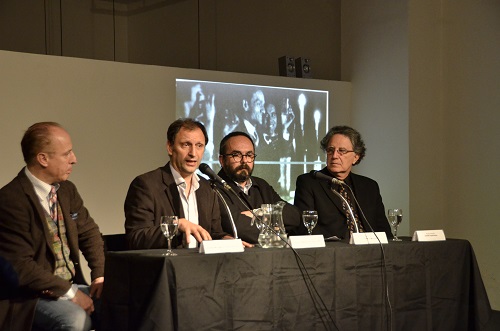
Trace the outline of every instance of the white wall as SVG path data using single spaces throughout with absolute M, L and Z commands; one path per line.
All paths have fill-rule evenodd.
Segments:
M 402 208 L 404 212 L 404 220 L 399 229 L 400 235 L 409 235 L 410 224 L 413 220 L 409 206 L 409 182 L 408 101 L 408 72 L 407 7 L 404 1 L 395 0 L 391 1 L 342 1 L 342 80 L 350 81 L 353 87 L 352 126 L 361 132 L 367 148 L 367 153 L 362 163 L 354 168 L 354 172 L 366 175 L 376 180 L 379 184 L 386 209 L 391 208 Z
M 445 226 L 450 237 L 468 238 L 473 245 L 492 306 L 495 310 L 500 310 L 500 251 L 498 242 L 500 237 L 500 206 L 498 202 L 500 195 L 500 57 L 500 1 L 490 0 L 480 2 L 469 0 L 444 0 L 443 35 L 443 112 L 445 135 L 445 170 L 444 174 Z
M 368 149 L 367 157 L 359 169 L 377 179 L 381 187 L 386 207 L 396 204 L 410 210 L 402 230 L 410 235 L 414 230 L 443 228 L 449 238 L 469 239 L 474 249 L 493 310 L 500 310 L 500 256 L 497 242 L 500 235 L 500 209 L 496 200 L 500 193 L 500 177 L 498 170 L 500 163 L 500 112 L 500 18 L 500 2 L 495 0 L 484 1 L 462 0 L 406 0 L 349 0 L 342 3 L 342 79 L 353 83 L 353 102 L 352 123 L 364 134 Z

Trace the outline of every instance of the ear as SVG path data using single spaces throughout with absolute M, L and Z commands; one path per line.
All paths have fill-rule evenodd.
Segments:
M 357 154 L 355 154 L 353 165 L 354 165 L 358 162 L 359 158 L 359 155 Z
M 172 151 L 173 149 L 170 143 L 170 142 L 167 141 L 166 146 L 167 151 L 169 156 L 170 156 L 174 153 Z
M 220 155 L 219 156 L 219 163 L 222 169 L 223 165 L 223 160 L 224 156 Z
M 44 168 L 46 168 L 48 165 L 48 154 L 46 153 L 38 153 L 36 157 L 37 162 Z
M 248 102 L 245 98 L 242 102 L 243 109 L 246 111 L 248 111 L 249 107 Z

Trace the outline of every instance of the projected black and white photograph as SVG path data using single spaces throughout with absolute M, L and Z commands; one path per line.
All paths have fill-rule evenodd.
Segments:
M 176 79 L 176 105 L 177 117 L 191 117 L 203 123 L 206 127 L 209 138 L 203 161 L 210 165 L 217 172 L 220 168 L 218 160 L 219 154 L 219 143 L 226 134 L 235 131 L 247 132 L 254 140 L 256 151 L 255 167 L 253 175 L 266 179 L 285 200 L 293 201 L 296 176 L 309 171 L 321 169 L 324 165 L 324 155 L 319 146 L 319 142 L 328 130 L 328 91 L 269 86 L 250 85 L 207 81 Z

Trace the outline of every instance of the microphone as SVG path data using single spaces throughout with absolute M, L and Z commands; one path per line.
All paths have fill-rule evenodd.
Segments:
M 288 244 L 286 240 L 279 236 L 274 229 L 262 221 L 262 218 L 256 214 L 254 210 L 248 206 L 246 202 L 238 195 L 226 181 L 216 174 L 205 162 L 199 165 L 199 170 L 204 174 L 210 177 L 210 179 L 214 182 L 221 184 L 228 192 L 232 192 L 233 195 L 246 207 L 248 211 L 250 211 L 254 218 L 258 220 L 259 224 L 268 228 L 282 240 Z M 237 236 L 237 231 L 231 212 L 227 203 L 220 193 L 220 192 L 216 191 L 223 202 L 230 216 L 235 236 Z
M 226 201 L 214 183 L 218 183 L 222 185 L 225 190 L 234 192 L 231 187 L 226 181 L 219 176 L 205 163 L 200 163 L 199 170 L 210 178 L 212 182 L 212 187 L 213 189 L 221 200 L 229 216 L 235 239 L 238 239 L 237 229 L 229 207 Z
M 224 179 L 223 179 L 219 176 L 205 163 L 201 163 L 199 167 L 199 169 L 202 173 L 206 175 L 212 180 L 220 184 L 227 190 L 231 190 L 231 188 Z
M 332 183 L 333 184 L 345 185 L 345 182 L 334 177 L 330 176 L 327 175 L 319 171 L 313 170 L 310 172 L 314 178 L 327 181 Z
M 318 171 L 312 170 L 314 171 L 311 171 L 312 176 L 316 179 L 325 180 L 332 183 L 333 184 L 345 185 L 345 182 L 342 181 L 335 178 L 331 176 L 326 175 Z M 358 234 L 359 232 L 359 228 L 357 222 L 355 221 L 355 217 L 352 209 L 350 205 L 346 199 L 338 192 L 336 190 L 332 189 L 331 191 L 341 199 L 347 207 L 354 223 L 355 229 Z M 348 185 L 345 186 L 349 187 Z

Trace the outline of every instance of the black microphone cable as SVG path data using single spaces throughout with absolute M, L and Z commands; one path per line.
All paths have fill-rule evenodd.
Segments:
M 325 303 L 315 286 L 311 278 L 303 261 L 297 251 L 283 238 L 271 227 L 266 224 L 247 204 L 229 185 L 223 185 L 219 181 L 215 179 L 210 179 L 217 184 L 222 185 L 225 190 L 230 192 L 237 197 L 237 198 L 243 205 L 246 209 L 250 211 L 255 218 L 263 225 L 267 227 L 274 234 L 284 241 L 287 247 L 290 247 L 295 257 L 304 282 L 313 302 L 315 308 L 318 313 L 321 320 L 326 329 L 329 330 L 329 324 L 325 321 L 325 317 L 328 317 L 328 320 L 331 321 L 336 330 L 339 331 L 340 330 L 337 325 Z M 318 300 L 322 307 L 326 312 L 327 316 L 321 312 L 321 307 L 317 307 L 317 300 Z M 318 299 L 315 299 L 314 295 L 315 293 Z
M 349 185 L 344 185 L 348 187 L 352 197 L 353 197 L 356 204 L 363 218 L 366 222 L 371 232 L 373 232 L 378 241 L 381 251 L 382 257 L 381 261 L 382 273 L 382 283 L 385 294 L 384 295 L 387 306 L 385 305 L 383 306 L 388 307 L 388 312 L 386 308 L 386 317 L 388 321 L 388 330 L 392 330 L 392 323 L 393 313 L 392 306 L 389 294 L 389 291 L 387 279 L 387 268 L 385 251 L 382 243 L 366 217 L 353 191 Z
M 387 279 L 387 268 L 385 252 L 383 245 L 364 213 L 351 187 L 343 181 L 331 176 L 329 176 L 318 171 L 313 170 L 309 173 L 316 179 L 329 181 L 331 190 L 343 200 L 345 200 L 333 187 L 334 184 L 347 186 L 363 218 L 366 222 L 370 230 L 376 237 L 380 247 L 382 256 L 381 258 L 382 278 L 382 284 L 384 291 L 382 295 L 385 299 L 386 305 L 383 306 L 386 307 L 386 318 L 388 322 L 388 330 L 392 330 L 392 320 L 393 316 L 392 305 L 390 300 L 388 284 Z M 352 215 L 352 211 L 348 203 L 347 205 L 351 211 Z

